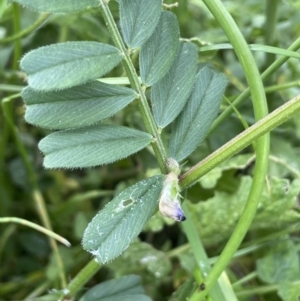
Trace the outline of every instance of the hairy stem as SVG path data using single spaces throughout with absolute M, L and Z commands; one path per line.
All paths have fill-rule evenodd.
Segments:
M 124 54 L 123 65 L 127 74 L 131 85 L 133 89 L 137 91 L 140 96 L 139 100 L 139 108 L 147 131 L 154 137 L 154 141 L 152 144 L 154 152 L 159 164 L 162 173 L 167 173 L 167 168 L 166 163 L 167 155 L 158 130 L 153 117 L 143 88 L 139 82 L 139 79 L 129 54 L 129 52 L 125 45 L 118 29 L 108 6 L 108 3 L 104 0 L 100 0 L 100 4 L 102 15 L 105 21 L 109 31 L 115 44 L 120 50 Z

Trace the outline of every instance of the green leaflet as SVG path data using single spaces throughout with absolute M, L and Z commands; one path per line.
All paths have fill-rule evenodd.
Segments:
M 211 125 L 218 113 L 220 105 L 227 83 L 226 77 L 222 74 L 216 73 L 212 71 L 209 68 L 205 67 L 198 72 L 194 89 L 184 109 L 175 121 L 175 123 L 171 134 L 169 148 L 170 146 L 170 156 L 176 159 L 177 161 L 181 161 L 191 154 L 204 139 Z
M 136 96 L 136 92 L 131 89 L 105 84 L 97 81 L 93 81 L 84 85 L 78 86 L 65 90 L 54 92 L 39 92 L 27 86 L 22 92 L 22 97 L 26 105 L 26 109 L 25 118 L 27 122 L 43 127 L 54 129 L 62 129 L 82 127 L 90 125 L 113 115 L 134 100 Z
M 140 73 L 142 82 L 148 86 L 152 85 L 162 78 L 169 70 L 176 56 L 179 43 L 179 28 L 176 16 L 172 13 L 167 11 L 163 11 L 160 18 L 159 22 L 153 33 L 146 43 L 142 45 L 140 55 L 139 66 L 140 64 Z
M 136 48 L 140 46 L 147 41 L 150 36 L 153 32 L 158 23 L 161 14 L 162 6 L 162 0 L 121 0 L 120 3 L 120 24 L 124 39 L 129 48 Z
M 82 168 L 111 163 L 118 160 L 126 157 L 140 150 L 149 144 L 152 140 L 152 136 L 147 133 L 121 126 L 111 125 L 97 125 L 78 129 L 67 130 L 56 132 L 49 135 L 40 141 L 39 146 L 40 150 L 45 154 L 44 165 L 47 168 Z
M 108 265 L 108 268 L 114 272 L 116 276 L 131 273 L 137 270 L 141 270 L 141 268 L 146 271 L 148 275 L 161 280 L 168 276 L 172 269 L 171 259 L 163 252 L 154 248 L 153 246 L 147 243 L 139 241 L 136 239 L 121 255 Z M 163 266 L 161 263 L 164 262 Z M 144 259 L 147 258 L 147 260 Z
M 300 280 L 299 263 L 298 253 L 297 255 L 298 250 L 292 240 L 286 235 L 276 242 L 273 242 L 269 247 L 269 251 L 264 257 L 257 260 L 257 267 L 258 277 L 263 281 L 271 284 Z
M 283 301 L 298 301 L 300 296 L 300 290 L 299 281 L 294 282 L 296 283 L 286 282 L 281 282 L 279 285 L 278 291 L 278 295 L 282 298 Z
M 45 0 L 12 0 L 30 9 L 42 12 L 63 13 L 72 12 L 76 11 L 83 10 L 93 7 L 98 7 L 99 5 L 99 0 Z
M 151 88 L 151 96 L 152 108 L 155 120 L 157 124 L 160 128 L 164 128 L 176 118 L 183 108 L 193 88 L 197 65 L 197 50 L 196 46 L 190 43 L 181 43 L 178 49 L 177 55 L 170 69 L 166 75 Z
M 70 42 L 55 44 L 39 48 L 30 52 L 23 57 L 20 64 L 22 70 L 27 73 L 29 86 L 37 90 L 47 91 L 64 89 L 84 83 L 102 76 L 118 65 L 122 58 L 120 51 L 114 46 L 96 42 L 85 42 Z
M 130 244 L 133 240 L 143 229 L 147 222 L 157 209 L 158 205 L 158 199 L 161 192 L 164 176 L 158 175 L 139 182 L 123 191 L 103 208 L 93 219 L 85 231 L 82 242 L 83 248 L 94 255 L 99 263 L 105 263 L 120 255 Z
M 236 191 L 230 193 L 222 191 L 215 190 L 214 196 L 196 204 L 187 203 L 200 236 L 206 246 L 210 246 L 221 242 L 227 239 L 231 234 L 244 208 L 253 179 L 249 176 L 242 176 L 240 180 L 241 181 Z M 298 179 L 289 184 L 288 180 L 272 177 L 269 180 L 268 186 L 264 189 L 256 216 L 251 226 L 251 230 L 265 230 L 284 229 L 299 220 L 299 214 L 293 209 L 296 203 L 296 199 L 300 189 L 300 182 Z M 197 196 L 198 200 L 203 199 L 197 190 Z M 214 219 L 214 223 L 210 222 Z
M 141 284 L 141 280 L 139 276 L 135 275 L 130 275 L 115 279 L 106 281 L 95 286 L 89 290 L 81 297 L 79 301 L 116 301 L 129 300 L 127 301 L 133 300 L 150 301 L 151 299 L 144 295 L 144 290 Z

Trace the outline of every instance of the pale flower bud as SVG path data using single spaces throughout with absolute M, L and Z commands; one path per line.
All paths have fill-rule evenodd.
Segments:
M 169 162 L 176 163 L 173 170 L 168 174 L 164 182 L 162 192 L 160 196 L 159 203 L 159 209 L 162 215 L 173 219 L 177 221 L 183 221 L 186 219 L 184 213 L 181 208 L 179 200 L 180 192 L 180 188 L 178 182 L 179 166 L 177 162 L 173 159 L 169 159 Z

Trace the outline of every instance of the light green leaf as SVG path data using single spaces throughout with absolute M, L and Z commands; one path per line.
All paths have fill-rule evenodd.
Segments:
M 292 281 L 300 279 L 299 265 L 299 261 L 297 253 L 297 249 L 292 240 L 288 236 L 284 236 L 278 241 L 273 243 L 269 247 L 269 252 L 262 258 L 257 260 L 257 267 L 258 277 L 263 281 L 272 284 L 274 284 L 285 281 Z
M 141 269 L 146 270 L 148 275 L 152 275 L 156 279 L 163 279 L 171 272 L 172 266 L 170 258 L 163 252 L 156 249 L 151 245 L 144 242 L 136 241 L 131 244 L 129 248 L 124 251 L 121 256 L 113 261 L 108 267 L 115 271 L 116 275 L 120 275 L 130 273 L 141 273 Z M 162 261 L 164 264 L 162 265 Z
M 175 123 L 171 134 L 169 148 L 170 146 L 170 156 L 174 158 L 178 161 L 181 161 L 191 154 L 204 139 L 208 132 L 211 125 L 218 113 L 220 105 L 227 83 L 226 77 L 222 74 L 216 73 L 212 71 L 209 68 L 205 67 L 198 72 L 194 89 L 184 109 L 175 121 Z
M 7 7 L 7 0 L 0 0 L 0 18 L 2 17 Z
M 155 120 L 157 124 L 160 128 L 163 128 L 173 121 L 182 110 L 189 96 L 194 85 L 197 65 L 197 50 L 196 46 L 190 43 L 181 43 L 179 47 L 177 55 L 170 70 L 168 72 L 161 80 L 154 84 L 151 90 L 151 96 L 152 108 Z
M 82 242 L 83 248 L 94 255 L 99 263 L 105 263 L 120 255 L 130 244 L 142 230 L 147 222 L 157 209 L 159 196 L 161 192 L 164 176 L 155 176 L 139 182 L 123 191 L 109 203 L 95 216 L 85 231 Z
M 252 182 L 251 176 L 242 176 L 240 180 L 240 184 L 238 188 L 235 192 L 231 193 L 216 190 L 213 197 L 205 200 L 205 202 L 200 202 L 201 196 L 199 194 L 199 203 L 195 204 L 187 202 L 199 234 L 205 245 L 209 246 L 226 240 L 231 234 L 238 220 L 245 205 Z M 299 222 L 299 214 L 294 209 L 300 189 L 300 180 L 295 180 L 290 184 L 288 180 L 271 177 L 262 194 L 256 216 L 251 226 L 251 230 L 258 230 L 262 229 L 274 231 L 274 229 L 284 229 L 290 225 Z M 214 219 L 214 223 L 210 222 Z
M 152 85 L 162 78 L 169 70 L 176 56 L 179 45 L 179 28 L 178 23 L 176 17 L 173 13 L 167 11 L 163 11 L 158 24 L 150 38 L 143 45 L 141 48 L 140 57 L 140 71 L 142 82 L 148 86 Z
M 99 5 L 99 0 L 45 0 L 12 0 L 30 9 L 42 12 L 63 13 L 72 12 L 76 11 L 83 10 L 93 7 L 98 7 Z
M 113 115 L 122 109 L 136 98 L 136 94 L 134 90 L 123 87 L 119 87 L 102 83 L 97 81 L 93 81 L 84 85 L 78 86 L 65 90 L 54 92 L 43 92 L 37 91 L 29 87 L 25 88 L 22 92 L 22 97 L 26 105 L 26 109 L 25 118 L 27 122 L 40 126 L 52 129 L 61 129 L 82 127 L 90 125 Z
M 215 187 L 218 181 L 221 177 L 223 172 L 227 170 L 234 169 L 237 171 L 245 168 L 249 165 L 254 161 L 255 157 L 253 154 L 239 154 L 227 160 L 209 172 L 199 179 L 199 183 L 200 182 L 202 187 L 206 189 L 211 189 Z
M 126 157 L 140 150 L 149 144 L 152 140 L 152 136 L 147 133 L 121 126 L 109 125 L 97 125 L 78 129 L 67 130 L 56 132 L 49 135 L 40 141 L 39 146 L 40 150 L 45 154 L 44 165 L 47 168 L 75 168 L 90 167 L 110 163 Z
M 39 48 L 26 54 L 21 61 L 20 65 L 22 70 L 28 74 L 28 82 L 31 87 L 37 90 L 49 91 L 63 89 L 78 85 L 102 76 L 114 68 L 121 61 L 122 56 L 119 50 L 113 46 L 96 42 L 70 42 L 55 44 Z
M 153 32 L 158 23 L 161 14 L 162 6 L 162 0 L 121 0 L 120 3 L 120 24 L 124 39 L 127 45 L 131 48 L 135 48 L 140 46 L 147 41 Z
M 141 284 L 141 280 L 139 276 L 135 275 L 130 275 L 115 279 L 106 281 L 95 286 L 89 290 L 81 297 L 79 301 L 110 301 L 135 300 L 137 296 L 142 298 L 139 300 L 150 300 L 150 298 L 144 295 L 144 290 Z M 131 297 L 133 299 L 128 299 Z
M 299 301 L 300 295 L 300 282 L 299 280 L 295 283 L 288 282 L 286 281 L 279 284 L 278 294 L 282 299 L 284 301 Z

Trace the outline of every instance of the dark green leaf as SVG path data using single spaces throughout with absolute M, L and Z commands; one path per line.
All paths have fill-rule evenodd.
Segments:
M 194 89 L 186 104 L 185 108 L 175 121 L 175 122 L 170 139 L 170 156 L 174 158 L 178 161 L 181 161 L 192 153 L 204 139 L 208 132 L 211 125 L 218 113 L 220 105 L 227 83 L 226 77 L 222 74 L 215 73 L 206 67 L 198 72 Z
M 143 229 L 147 222 L 157 209 L 159 196 L 161 192 L 164 176 L 155 176 L 139 182 L 123 191 L 109 203 L 96 215 L 88 226 L 84 234 L 82 242 L 84 249 L 88 251 L 94 255 L 99 263 L 105 263 L 120 255 L 130 244 Z
M 194 85 L 197 65 L 197 50 L 196 46 L 190 43 L 181 43 L 179 47 L 176 59 L 175 59 L 171 68 L 165 76 L 152 87 L 151 92 L 152 107 L 155 120 L 159 127 L 163 128 L 173 121 L 182 110 L 189 96 Z
M 135 301 L 136 296 L 143 296 L 144 290 L 141 284 L 141 280 L 139 276 L 133 275 L 128 275 L 117 279 L 109 280 L 95 286 L 88 291 L 81 297 L 79 301 L 112 301 L 123 300 L 130 297 Z M 149 300 L 151 299 L 145 296 L 142 300 Z
M 71 12 L 76 11 L 83 10 L 87 9 L 91 7 L 98 7 L 99 5 L 99 0 L 12 0 L 30 9 L 42 12 L 63 13 Z
M 148 86 L 152 85 L 162 78 L 169 70 L 176 56 L 179 43 L 179 28 L 178 23 L 176 17 L 173 13 L 167 11 L 163 11 L 161 15 L 159 22 L 154 32 L 151 36 L 147 41 L 141 48 L 140 57 L 140 71 L 142 82 Z
M 64 43 L 56 44 L 39 48 L 26 54 L 21 61 L 20 65 L 22 70 L 28 74 L 28 82 L 31 87 L 37 90 L 49 91 L 67 88 L 78 85 L 102 76 L 118 65 L 122 58 L 120 51 L 117 48 L 110 45 L 94 42 L 68 42 Z
M 140 150 L 149 144 L 152 140 L 152 136 L 144 132 L 121 126 L 109 125 L 98 125 L 83 128 L 61 131 L 53 133 L 41 140 L 39 147 L 41 151 L 45 154 L 44 165 L 47 168 L 75 168 L 90 167 L 110 163 L 126 157 Z
M 289 236 L 284 236 L 278 241 L 273 243 L 270 247 L 270 251 L 262 258 L 257 261 L 257 270 L 259 278 L 263 281 L 268 283 L 273 284 L 285 281 L 294 281 L 300 279 L 299 265 L 299 261 L 297 253 L 297 249 L 292 240 L 287 237 Z
M 93 81 L 84 85 L 78 86 L 65 90 L 54 92 L 40 92 L 28 87 L 21 92 L 26 105 L 26 109 L 25 118 L 27 122 L 40 126 L 53 129 L 62 129 L 88 126 L 113 115 L 119 111 L 135 99 L 136 95 L 135 91 L 131 89 L 105 84 L 97 81 Z
M 147 41 L 150 36 L 153 32 L 158 23 L 161 14 L 162 4 L 162 0 L 121 0 L 120 3 L 120 22 L 123 35 L 125 41 L 130 48 L 135 48 L 140 46 Z

